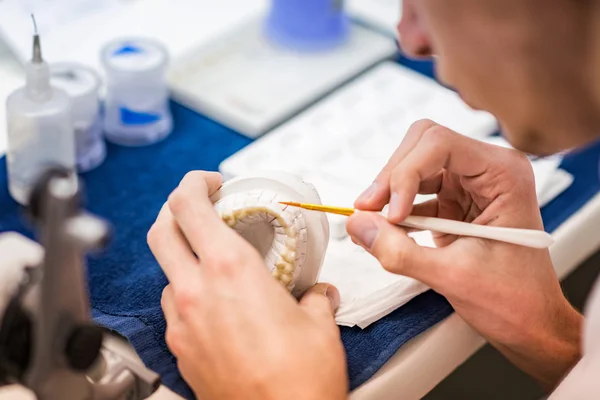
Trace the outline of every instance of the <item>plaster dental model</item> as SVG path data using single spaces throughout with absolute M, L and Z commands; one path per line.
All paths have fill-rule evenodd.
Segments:
M 280 201 L 288 201 L 321 204 L 320 196 L 313 185 L 304 181 L 298 176 L 280 172 L 273 172 L 254 176 L 238 177 L 225 182 L 219 191 L 211 198 L 217 211 L 223 220 L 256 248 L 263 257 L 266 265 L 274 277 L 284 285 L 296 297 L 300 297 L 303 293 L 317 282 L 329 240 L 329 223 L 325 213 L 304 210 L 279 204 Z

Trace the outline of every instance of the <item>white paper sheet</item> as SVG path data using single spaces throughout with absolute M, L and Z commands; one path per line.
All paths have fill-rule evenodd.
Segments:
M 547 204 L 557 197 L 564 191 L 569 188 L 572 183 L 574 179 L 573 175 L 562 169 L 557 169 L 553 176 L 549 180 L 548 184 L 538 193 L 538 202 L 541 208 Z

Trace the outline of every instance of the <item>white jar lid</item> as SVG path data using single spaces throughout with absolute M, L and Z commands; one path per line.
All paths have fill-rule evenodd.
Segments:
M 168 59 L 168 54 L 165 47 L 157 41 L 145 38 L 123 38 L 111 42 L 106 45 L 102 52 L 102 61 L 105 68 L 115 71 L 130 72 L 148 72 L 161 69 L 165 67 Z
M 50 64 L 50 81 L 52 86 L 64 90 L 70 98 L 73 111 L 73 117 L 75 121 L 91 125 L 96 118 L 99 112 L 99 90 L 101 82 L 100 77 L 90 68 L 84 65 L 78 63 L 64 62 Z
M 97 73 L 90 68 L 81 64 L 68 62 L 60 62 L 50 64 L 51 77 L 51 84 L 66 91 L 72 99 L 89 96 L 97 97 L 100 84 L 100 79 Z

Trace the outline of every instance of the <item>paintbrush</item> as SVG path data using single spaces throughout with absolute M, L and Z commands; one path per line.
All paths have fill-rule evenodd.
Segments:
M 546 248 L 554 243 L 552 236 L 545 231 L 529 229 L 524 229 L 500 227 L 481 225 L 464 222 L 432 217 L 409 216 L 398 225 L 410 228 L 421 230 L 426 230 L 440 233 L 481 238 L 510 243 L 533 248 Z M 352 208 L 348 208 L 313 204 L 290 202 L 279 202 L 288 206 L 299 207 L 303 209 L 330 213 L 348 216 L 352 215 L 356 210 Z M 383 212 L 381 214 L 387 217 Z

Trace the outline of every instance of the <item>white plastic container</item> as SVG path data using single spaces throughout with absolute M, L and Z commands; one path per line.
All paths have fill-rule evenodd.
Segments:
M 102 50 L 102 62 L 105 69 L 106 79 L 106 91 L 104 119 L 104 129 L 107 140 L 117 144 L 131 146 L 139 146 L 155 143 L 167 137 L 172 131 L 172 117 L 169 105 L 169 91 L 166 78 L 166 70 L 168 62 L 168 53 L 162 45 L 152 40 L 141 38 L 127 38 L 111 42 Z
M 51 65 L 51 84 L 66 91 L 71 99 L 73 123 L 75 132 L 76 152 L 76 164 L 79 172 L 86 172 L 98 167 L 106 158 L 106 146 L 103 135 L 99 96 L 100 78 L 92 69 L 77 63 L 62 62 Z
M 8 98 L 6 104 L 7 130 L 7 168 L 9 192 L 15 201 L 23 205 L 28 205 L 31 190 L 40 176 L 49 167 L 62 167 L 70 171 L 75 185 L 77 181 L 75 158 L 75 145 L 74 130 L 72 122 L 70 98 L 66 92 L 50 85 L 50 70 L 47 63 L 41 59 L 41 52 L 34 51 L 34 59 L 26 65 L 26 85 L 14 91 Z M 35 38 L 37 49 L 39 51 L 39 38 Z

